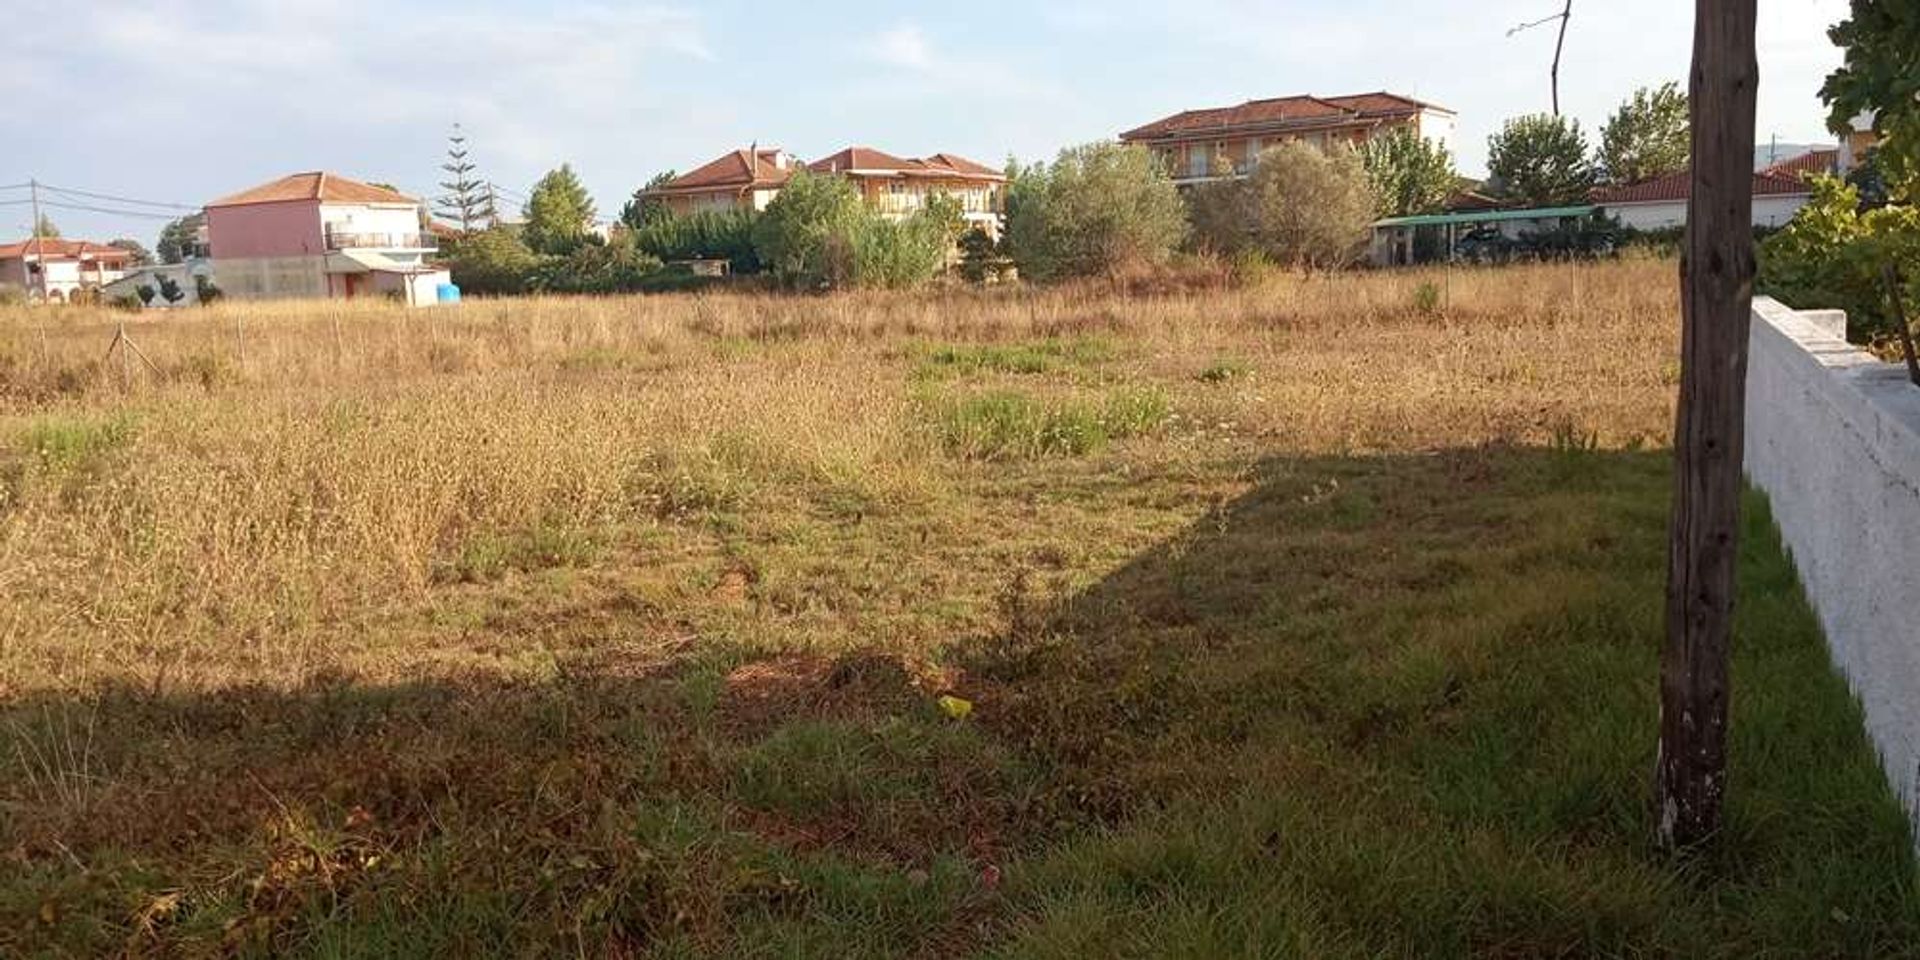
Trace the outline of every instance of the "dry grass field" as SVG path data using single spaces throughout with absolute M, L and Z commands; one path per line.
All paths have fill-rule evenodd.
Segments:
M 0 956 L 1631 956 L 1896 955 L 1920 941 L 1906 828 L 1756 499 L 1743 574 L 1731 820 L 1721 844 L 1685 865 L 1662 861 L 1646 842 L 1678 298 L 1672 263 L 1632 260 L 1600 265 L 1346 275 L 1207 291 L 1023 290 L 804 298 L 736 294 L 483 302 L 411 313 L 379 303 L 240 305 L 130 317 L 127 330 L 152 365 L 105 354 L 121 315 L 73 308 L 0 313 Z M 1421 283 L 1440 289 L 1438 309 L 1416 308 Z

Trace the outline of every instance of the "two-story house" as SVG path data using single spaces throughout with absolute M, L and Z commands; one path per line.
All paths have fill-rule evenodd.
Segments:
M 79 240 L 38 237 L 14 243 L 0 244 L 0 286 L 16 287 L 33 301 L 66 302 L 82 291 L 102 287 L 120 278 L 129 265 L 129 251 L 108 245 Z
M 437 246 L 433 234 L 422 229 L 422 202 L 391 189 L 324 172 L 296 173 L 210 203 L 205 207 L 208 249 L 216 281 L 225 294 L 242 298 L 350 298 L 387 295 L 414 306 L 436 303 L 438 287 L 451 281 L 446 271 L 426 262 Z
M 780 149 L 762 149 L 755 147 L 731 151 L 663 185 L 643 191 L 643 196 L 660 200 L 676 215 L 685 216 L 697 213 L 737 210 L 764 210 L 791 176 L 795 165 L 792 157 Z
M 995 238 L 999 237 L 1007 178 L 1002 172 L 952 153 L 937 153 L 924 158 L 900 158 L 870 147 L 849 147 L 808 165 L 810 172 L 844 177 L 852 181 L 869 208 L 890 219 L 904 219 L 925 208 L 930 197 L 943 194 L 959 202 L 965 222 Z
M 1299 95 L 1250 101 L 1236 106 L 1187 110 L 1120 134 L 1121 141 L 1146 146 L 1162 157 L 1177 184 L 1186 185 L 1215 179 L 1245 176 L 1262 150 L 1290 141 L 1304 141 L 1318 146 L 1361 145 L 1401 128 L 1452 149 L 1457 114 L 1448 109 L 1392 93 L 1376 92 L 1333 97 Z
M 937 153 L 925 158 L 901 158 L 866 147 L 849 147 L 805 166 L 808 172 L 849 178 L 868 207 L 891 219 L 902 219 L 923 208 L 931 195 L 945 194 L 960 202 L 964 219 L 998 237 L 1006 177 L 999 171 L 951 153 Z M 755 148 L 733 151 L 667 183 L 642 192 L 642 196 L 660 200 L 676 215 L 729 210 L 764 211 L 800 166 L 784 150 Z

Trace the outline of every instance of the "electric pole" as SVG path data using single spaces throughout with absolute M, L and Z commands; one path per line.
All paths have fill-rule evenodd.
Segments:
M 1570 15 L 1572 0 L 1565 0 L 1562 12 L 1539 20 L 1520 24 L 1509 30 L 1506 36 L 1511 37 L 1520 32 L 1558 20 L 1559 26 L 1554 55 L 1550 71 L 1550 90 L 1553 116 L 1558 117 L 1560 113 L 1558 94 L 1558 76 Z
M 1752 158 L 1758 73 L 1755 49 L 1756 0 L 1697 0 L 1690 96 L 1692 168 L 1681 272 L 1683 298 L 1681 375 L 1674 440 L 1675 473 L 1666 597 L 1666 636 L 1661 656 L 1659 739 L 1655 779 L 1657 841 L 1665 850 L 1682 850 L 1708 840 L 1718 832 L 1726 786 L 1726 735 L 1729 695 L 1729 652 L 1735 589 L 1744 443 L 1745 388 L 1755 256 L 1752 235 Z

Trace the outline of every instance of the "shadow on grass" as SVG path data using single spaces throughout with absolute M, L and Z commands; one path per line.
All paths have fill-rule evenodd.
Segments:
M 1750 501 L 1737 653 L 1730 825 L 1713 852 L 1676 868 L 1647 845 L 1667 481 L 1665 454 L 1496 448 L 1411 457 L 1273 459 L 1256 469 L 1253 490 L 1062 602 L 1043 602 L 1023 572 L 1009 575 L 1003 635 L 955 644 L 944 673 L 866 652 L 831 660 L 702 652 L 651 675 L 571 670 L 540 686 L 446 681 L 373 689 L 347 682 L 180 698 L 123 690 L 5 704 L 0 817 L 0 953 L 244 952 L 379 956 L 526 954 L 940 956 L 1596 955 L 1898 955 L 1919 937 L 1906 829 L 1757 499 Z M 932 703 L 949 685 L 978 702 L 971 720 L 952 721 Z

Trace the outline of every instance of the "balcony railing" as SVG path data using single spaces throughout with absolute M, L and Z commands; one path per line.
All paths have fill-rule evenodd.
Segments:
M 437 249 L 437 238 L 429 233 L 358 233 L 329 230 L 325 233 L 327 250 L 334 251 L 350 249 L 386 249 L 431 250 Z

